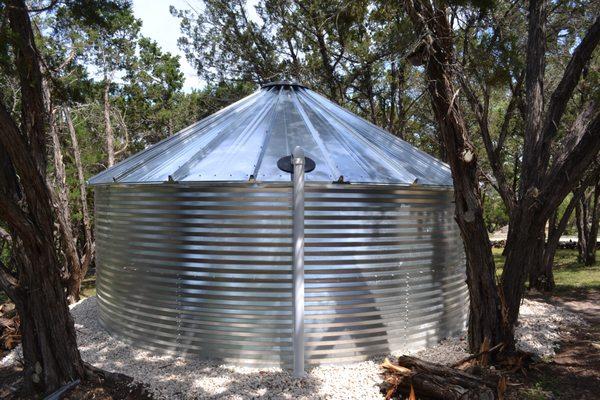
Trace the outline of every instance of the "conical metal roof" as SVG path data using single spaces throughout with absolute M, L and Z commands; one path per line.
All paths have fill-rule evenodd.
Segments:
M 290 153 L 295 146 L 302 146 L 307 156 L 316 161 L 316 168 L 305 176 L 307 181 L 328 183 L 341 180 L 352 183 L 409 184 L 452 186 L 450 169 L 443 163 L 303 86 L 287 82 L 275 82 L 264 86 L 258 91 L 112 167 L 90 179 L 92 185 L 114 183 L 145 183 L 170 181 L 193 182 L 209 181 L 236 182 L 252 180 L 270 182 L 290 182 L 290 175 L 278 168 L 277 161 Z

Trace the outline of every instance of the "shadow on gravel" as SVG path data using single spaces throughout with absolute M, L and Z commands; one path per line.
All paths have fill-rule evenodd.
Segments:
M 560 348 L 551 362 L 539 362 L 530 371 L 524 382 L 529 387 L 521 391 L 523 398 L 549 398 L 559 400 L 595 400 L 599 399 L 600 377 L 600 291 L 594 290 L 587 290 L 578 292 L 572 292 L 567 296 L 554 296 L 550 298 L 546 298 L 549 302 L 562 307 L 583 317 L 591 325 L 578 327 L 562 334 Z M 547 397 L 536 397 L 536 395 L 545 396 Z

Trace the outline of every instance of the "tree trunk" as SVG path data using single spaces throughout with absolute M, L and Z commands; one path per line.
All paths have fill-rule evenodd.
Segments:
M 108 159 L 108 167 L 112 167 L 115 162 L 114 139 L 114 135 L 110 118 L 110 114 L 111 110 L 109 91 L 110 91 L 110 81 L 107 79 L 105 79 L 103 95 L 104 113 L 105 130 L 107 151 Z
M 598 238 L 598 234 L 600 218 L 599 202 L 600 192 L 600 182 L 595 185 L 594 191 L 594 197 L 591 214 L 590 225 L 587 254 L 584 260 L 584 265 L 589 266 L 595 264 L 596 260 L 596 251 Z
M 560 232 L 557 236 L 558 227 L 557 216 L 557 210 L 552 215 L 548 222 L 548 239 L 542 250 L 542 256 L 534 266 L 533 266 L 529 276 L 529 290 L 533 289 L 544 292 L 549 292 L 553 290 L 555 286 L 554 278 L 552 269 L 554 256 L 559 239 L 562 232 Z M 551 239 L 557 235 L 556 243 L 553 243 L 553 239 Z
M 85 243 L 82 256 L 78 258 L 77 268 L 72 271 L 67 286 L 67 294 L 70 302 L 76 302 L 80 300 L 80 295 L 81 283 L 86 275 L 94 255 L 94 243 L 91 230 L 91 226 L 87 200 L 87 191 L 81 158 L 81 154 L 75 129 L 71 118 L 70 109 L 66 106 L 63 110 L 65 119 L 70 135 L 74 158 L 78 176 L 84 235 L 84 239 Z
M 76 241 L 72 227 L 72 222 L 69 198 L 69 189 L 66 182 L 66 172 L 63 160 L 62 147 L 60 142 L 57 117 L 56 116 L 57 111 L 54 107 L 51 100 L 51 93 L 47 78 L 43 76 L 42 81 L 46 110 L 49 116 L 49 122 L 48 126 L 52 140 L 55 184 L 48 187 L 53 200 L 53 204 L 59 227 L 62 248 L 66 261 L 66 268 L 63 268 L 63 281 L 67 291 L 67 298 L 69 303 L 73 303 L 79 301 L 80 297 L 80 288 L 81 282 L 87 270 L 87 264 L 84 266 L 77 250 Z
M 404 140 L 405 125 L 407 120 L 410 105 L 414 104 L 417 100 L 416 99 L 408 106 L 404 104 L 403 99 L 404 94 L 407 89 L 406 84 L 406 67 L 405 63 L 401 63 L 398 68 L 397 74 L 392 78 L 395 82 L 397 79 L 397 95 L 392 99 L 395 104 L 397 101 L 397 125 L 396 132 L 394 132 L 399 138 Z
M 586 65 L 600 41 L 600 17 L 596 19 L 575 49 L 559 83 L 550 97 L 548 107 L 544 107 L 544 81 L 546 42 L 547 1 L 531 0 L 529 6 L 525 85 L 527 109 L 519 195 L 514 211 L 510 213 L 510 228 L 507 243 L 506 259 L 501 279 L 502 296 L 506 311 L 506 323 L 512 327 L 517 322 L 520 304 L 524 293 L 526 279 L 532 266 L 536 265 L 535 250 L 546 221 L 586 172 L 600 150 L 600 117 L 593 101 L 589 102 L 591 113 L 586 106 L 559 144 L 562 151 L 554 157 L 550 166 L 549 148 L 556 139 L 567 102 L 572 96 Z
M 531 267 L 540 261 L 539 256 L 539 247 L 540 241 L 543 241 L 543 231 L 545 223 L 537 217 L 532 215 L 526 211 L 534 207 L 530 203 L 526 203 L 526 206 L 518 207 L 513 214 L 514 216 L 511 220 L 512 227 L 507 238 L 507 252 L 506 259 L 501 278 L 502 297 L 506 308 L 506 320 L 511 329 L 511 335 L 513 334 L 512 327 L 516 324 L 518 317 L 520 304 L 525 290 L 525 283 L 530 271 Z M 509 342 L 514 345 L 514 339 Z
M 390 85 L 389 98 L 390 100 L 389 115 L 387 119 L 387 130 L 397 136 L 397 132 L 395 131 L 396 111 L 397 94 L 398 88 L 396 74 L 397 76 L 396 64 L 395 60 L 391 63 L 390 80 Z
M 596 261 L 595 253 L 597 245 L 600 214 L 599 209 L 600 183 L 597 183 L 592 192 L 587 195 L 583 195 L 579 201 L 576 208 L 576 225 L 578 233 L 578 260 L 587 266 L 593 265 Z
M 545 291 L 547 275 L 546 274 L 546 265 L 544 261 L 544 256 L 546 244 L 546 236 L 543 228 L 539 234 L 539 238 L 536 244 L 535 248 L 531 249 L 533 263 L 529 272 L 529 289 L 535 288 L 539 290 Z
M 330 62 L 330 58 L 326 43 L 324 34 L 321 30 L 321 27 L 316 27 L 316 37 L 322 64 L 325 75 L 325 82 L 327 86 L 330 93 L 330 99 L 335 102 L 339 101 L 338 97 L 337 87 L 335 79 L 334 70 Z
M 45 238 L 42 247 L 29 242 L 23 246 L 24 253 L 18 255 L 19 282 L 29 293 L 21 292 L 14 300 L 21 323 L 23 353 L 25 361 L 25 381 L 29 389 L 44 393 L 50 392 L 71 381 L 84 376 L 84 365 L 77 350 L 76 336 L 71 316 L 69 312 L 58 272 L 60 265 L 54 256 L 53 243 Z
M 66 260 L 67 266 L 63 273 L 63 278 L 67 283 L 68 289 L 71 285 L 67 282 L 69 282 L 73 273 L 79 269 L 79 257 L 71 224 L 71 217 L 65 169 L 60 141 L 56 124 L 55 110 L 50 111 L 49 129 L 53 147 L 54 177 L 54 191 L 50 185 L 49 189 L 52 195 L 55 213 L 59 226 L 62 248 Z M 68 302 L 74 302 L 70 298 Z
M 453 86 L 451 65 L 454 61 L 451 30 L 445 10 L 441 8 L 433 9 L 429 2 L 410 2 L 406 1 L 407 10 L 416 26 L 427 32 L 427 37 L 423 40 L 431 44 L 423 55 L 432 107 L 438 124 L 443 147 L 446 151 L 454 182 L 454 192 L 456 207 L 456 219 L 461 232 L 466 254 L 467 281 L 470 299 L 469 330 L 469 347 L 472 352 L 478 352 L 485 343 L 491 346 L 505 342 L 507 338 L 502 322 L 502 308 L 495 277 L 495 266 L 490 243 L 484 220 L 479 186 L 477 160 L 457 98 L 457 92 Z
M 520 305 L 531 266 L 538 262 L 545 223 L 575 185 L 583 177 L 600 150 L 600 114 L 594 100 L 590 100 L 576 119 L 570 131 L 565 133 L 560 140 L 561 152 L 554 157 L 550 166 L 550 146 L 556 142 L 568 100 L 572 98 L 579 81 L 600 40 L 600 17 L 597 17 L 575 48 L 559 82 L 545 107 L 544 75 L 547 37 L 546 26 L 548 1 L 542 0 L 529 0 L 525 83 L 526 99 L 524 144 L 521 163 L 518 195 L 509 214 L 509 230 L 505 251 L 506 257 L 501 282 L 500 301 L 496 300 L 493 259 L 488 251 L 489 241 L 482 220 L 475 153 L 459 107 L 459 91 L 454 88 L 453 36 L 443 3 L 423 0 L 405 0 L 407 11 L 423 38 L 422 42 L 410 56 L 411 62 L 424 64 L 434 111 L 445 155 L 452 171 L 454 182 L 458 223 L 461 229 L 467 255 L 467 279 L 471 296 L 471 307 L 481 307 L 487 315 L 471 317 L 471 331 L 480 332 L 482 328 L 474 325 L 477 321 L 497 337 L 490 337 L 492 345 L 496 340 L 505 342 L 504 352 L 511 352 L 515 345 L 513 328 L 517 321 Z
M 87 248 L 93 243 L 93 239 L 87 200 L 87 190 L 80 148 L 78 144 L 78 140 L 71 116 L 70 110 L 67 106 L 64 110 L 65 119 L 69 130 L 74 156 L 75 163 L 78 175 L 83 223 L 85 240 Z
M 0 265 L 0 286 L 14 302 L 21 320 L 22 342 L 25 365 L 25 385 L 27 390 L 35 390 L 42 393 L 52 391 L 69 381 L 83 377 L 84 366 L 77 349 L 74 326 L 68 309 L 60 275 L 61 266 L 56 256 L 54 248 L 52 212 L 50 193 L 43 177 L 36 166 L 32 148 L 28 146 L 6 109 L 0 106 L 0 125 L 4 133 L 0 137 L 0 163 L 5 167 L 0 170 L 0 219 L 9 226 L 13 240 L 19 243 L 13 248 L 16 276 L 5 265 Z M 18 186 L 16 172 L 21 178 L 22 187 Z M 19 205 L 27 201 L 26 211 Z M 44 109 L 38 109 L 39 115 L 44 115 Z
M 6 10 L 11 33 L 11 47 L 14 57 L 15 70 L 18 75 L 22 94 L 20 120 L 16 121 L 1 101 L 0 104 L 0 181 L 0 218 L 10 230 L 13 242 L 17 244 L 14 261 L 15 274 L 0 262 L 0 286 L 14 302 L 21 319 L 22 341 L 25 368 L 24 381 L 27 388 L 35 388 L 41 393 L 53 391 L 67 382 L 84 377 L 85 368 L 77 348 L 75 329 L 68 308 L 60 277 L 60 264 L 54 248 L 53 213 L 50 193 L 45 181 L 46 151 L 45 140 L 48 115 L 44 105 L 39 53 L 36 46 L 27 7 L 23 0 L 8 0 Z
M 577 205 L 576 210 L 576 224 L 578 236 L 578 259 L 581 263 L 585 256 L 588 247 L 586 241 L 588 237 L 587 231 L 588 227 L 587 222 L 587 204 L 585 196 Z
M 583 185 L 574 192 L 573 196 L 567 206 L 559 222 L 556 224 L 557 212 L 553 213 L 553 222 L 551 223 L 552 229 L 549 229 L 547 242 L 544 251 L 542 265 L 542 270 L 537 275 L 530 279 L 530 286 L 541 291 L 554 291 L 555 285 L 553 270 L 553 263 L 555 254 L 561 237 L 568 224 L 570 218 L 579 201 L 585 192 Z

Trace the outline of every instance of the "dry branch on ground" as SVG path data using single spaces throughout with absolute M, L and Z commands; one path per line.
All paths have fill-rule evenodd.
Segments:
M 506 386 L 506 379 L 498 374 L 482 374 L 478 375 L 453 368 L 425 361 L 409 356 L 400 356 L 396 365 L 386 359 L 381 366 L 384 370 L 384 383 L 382 387 L 386 400 L 393 399 L 401 399 L 414 397 L 420 399 L 461 400 L 489 400 L 502 399 Z

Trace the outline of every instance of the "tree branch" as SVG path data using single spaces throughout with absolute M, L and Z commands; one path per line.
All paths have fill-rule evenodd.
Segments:
M 47 6 L 36 8 L 32 8 L 28 9 L 28 11 L 33 12 L 42 12 L 47 11 L 53 8 L 58 2 L 58 0 L 51 0 L 49 4 Z
M 18 294 L 18 282 L 15 277 L 11 274 L 10 270 L 4 264 L 0 259 L 0 287 L 15 303 L 19 301 Z
M 519 76 L 516 83 L 513 88 L 511 84 L 511 89 L 512 95 L 504 115 L 503 122 L 501 126 L 499 136 L 494 153 L 497 158 L 499 158 L 505 142 L 509 129 L 510 125 L 510 121 L 515 110 L 518 106 L 520 99 L 525 74 L 524 70 Z
M 539 198 L 544 199 L 545 203 L 541 211 L 547 218 L 551 213 L 574 187 L 577 182 L 577 177 L 581 176 L 597 156 L 600 151 L 600 112 L 597 112 L 594 118 L 587 126 L 579 141 L 569 153 L 557 159 L 551 168 L 543 186 Z
M 572 213 L 575 208 L 577 203 L 581 198 L 585 192 L 587 187 L 592 180 L 591 177 L 595 175 L 595 179 L 597 180 L 598 173 L 600 170 L 597 166 L 594 173 L 590 174 L 590 178 L 583 183 L 573 192 L 573 196 L 569 202 L 556 228 L 552 234 L 548 237 L 547 242 L 550 243 L 557 242 L 560 238 L 564 231 Z
M 463 74 L 459 74 L 459 81 L 465 92 L 469 103 L 478 123 L 480 132 L 491 168 L 497 184 L 491 184 L 498 192 L 508 210 L 511 211 L 515 206 L 516 200 L 512 189 L 508 183 L 499 155 L 500 152 L 494 146 L 491 137 L 489 126 L 489 120 L 486 112 L 488 101 L 486 100 L 485 105 L 481 103 Z M 512 112 L 512 108 L 509 103 L 509 109 L 507 113 Z
M 6 192 L 2 191 L 0 193 L 0 219 L 8 224 L 11 228 L 22 240 L 26 240 L 32 243 L 40 243 L 39 239 L 36 234 L 35 225 L 26 213 L 13 201 L 9 197 Z
M 568 101 L 579 81 L 580 77 L 585 65 L 591 57 L 600 40 L 600 17 L 597 17 L 594 23 L 588 30 L 585 36 L 575 50 L 566 68 L 562 78 L 551 97 L 543 128 L 545 146 L 549 146 L 551 141 L 557 133 L 560 122 L 567 106 Z

